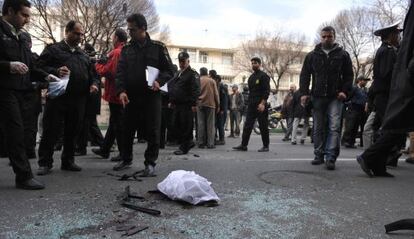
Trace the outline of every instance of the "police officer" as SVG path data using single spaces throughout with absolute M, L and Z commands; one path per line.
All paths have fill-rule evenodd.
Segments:
M 84 34 L 81 24 L 75 21 L 69 21 L 65 27 L 65 39 L 60 42 L 47 46 L 39 57 L 39 66 L 48 72 L 61 77 L 69 75 L 69 81 L 65 93 L 55 98 L 48 98 L 46 102 L 45 110 L 43 118 L 43 135 L 38 149 L 39 158 L 38 165 L 39 163 L 38 175 L 45 175 L 50 173 L 53 166 L 53 156 L 54 146 L 63 121 L 64 135 L 64 142 L 63 151 L 61 157 L 62 162 L 61 166 L 61 170 L 72 171 L 81 171 L 81 168 L 74 163 L 75 137 L 80 129 L 83 118 L 84 119 L 86 103 L 90 94 L 96 94 L 98 91 L 99 79 L 97 79 L 95 69 L 88 56 L 79 46 L 79 44 Z
M 260 130 L 263 144 L 262 148 L 257 151 L 260 152 L 269 152 L 269 138 L 268 119 L 267 100 L 269 96 L 270 92 L 270 77 L 264 72 L 260 70 L 261 64 L 261 58 L 255 57 L 251 59 L 252 68 L 254 72 L 248 79 L 249 95 L 246 121 L 244 127 L 242 135 L 242 140 L 241 145 L 232 148 L 235 150 L 242 151 L 247 151 L 247 147 L 254 123 L 257 118 Z
M 167 49 L 163 43 L 152 40 L 147 32 L 147 22 L 145 18 L 142 14 L 133 14 L 127 18 L 128 30 L 131 37 L 131 41 L 123 47 L 118 65 L 116 80 L 115 78 L 117 91 L 121 101 L 125 108 L 125 122 L 124 145 L 121 153 L 122 161 L 113 168 L 115 170 L 122 170 L 128 168 L 132 164 L 133 154 L 133 143 L 136 130 L 142 130 L 148 145 L 144 155 L 145 159 L 144 163 L 145 169 L 141 176 L 154 176 L 154 169 L 159 152 L 160 140 L 161 112 L 161 100 L 160 87 L 173 77 L 173 72 L 172 63 Z M 150 74 L 148 69 L 152 69 L 155 68 L 159 70 L 158 76 Z M 147 76 L 156 78 L 150 87 L 148 84 L 146 75 Z M 137 124 L 142 116 L 142 124 L 138 125 Z
M 370 95 L 373 99 L 373 112 L 375 112 L 375 117 L 372 127 L 374 131 L 374 142 L 381 138 L 380 142 L 376 142 L 364 151 L 365 152 L 356 158 L 358 162 L 366 173 L 370 176 L 389 177 L 394 177 L 386 171 L 386 166 L 387 160 L 396 167 L 398 159 L 401 155 L 399 152 L 399 145 L 403 142 L 405 142 L 405 134 L 393 134 L 381 132 L 381 126 L 386 115 L 386 110 L 389 99 L 393 76 L 393 72 L 397 58 L 397 48 L 399 47 L 401 30 L 398 27 L 398 23 L 376 30 L 373 35 L 381 36 L 382 44 L 377 51 L 374 59 L 373 74 L 373 83 L 370 89 Z M 387 152 L 383 153 L 385 148 L 387 148 Z M 388 145 L 383 144 L 388 141 Z M 393 145 L 390 147 L 390 141 Z M 381 155 L 377 153 L 381 151 Z
M 35 69 L 32 59 L 32 54 L 26 38 L 19 36 L 24 25 L 28 23 L 31 13 L 30 9 L 31 5 L 27 0 L 4 0 L 2 11 L 3 16 L 0 20 L 0 114 L 0 127 L 4 127 L 5 140 L 7 141 L 7 145 L 10 162 L 16 175 L 16 188 L 33 190 L 45 188 L 42 183 L 34 179 L 28 159 L 25 151 L 24 118 L 27 113 L 27 109 L 28 103 L 25 99 L 32 86 L 31 79 L 39 78 L 43 79 L 47 77 L 47 73 Z
M 177 131 L 178 142 L 180 145 L 178 150 L 173 153 L 176 155 L 180 155 L 187 154 L 190 149 L 196 144 L 193 141 L 193 115 L 197 110 L 197 103 L 200 92 L 200 84 L 199 75 L 195 70 L 191 68 L 189 60 L 189 54 L 186 52 L 182 52 L 178 54 L 179 66 L 179 70 L 168 84 L 171 107 L 174 109 L 175 119 L 175 127 Z

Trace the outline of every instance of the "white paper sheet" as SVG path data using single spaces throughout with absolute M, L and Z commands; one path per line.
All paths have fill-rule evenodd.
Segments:
M 168 83 L 164 84 L 161 88 L 160 86 L 160 90 L 168 93 Z
M 160 70 L 154 67 L 148 66 L 147 65 L 146 74 L 146 78 L 148 85 L 148 86 L 152 87 L 154 82 L 158 77 L 160 71 L 158 71 Z

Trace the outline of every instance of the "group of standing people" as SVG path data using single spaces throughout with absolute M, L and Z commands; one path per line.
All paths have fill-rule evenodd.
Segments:
M 174 155 L 185 155 L 195 146 L 210 149 L 225 144 L 225 122 L 229 111 L 231 128 L 230 137 L 237 137 L 242 133 L 241 142 L 234 150 L 247 152 L 250 135 L 257 119 L 263 144 L 258 152 L 269 152 L 268 99 L 270 92 L 270 78 L 261 68 L 262 60 L 255 56 L 251 60 L 252 73 L 248 80 L 247 89 L 240 93 L 237 86 L 232 86 L 232 93 L 228 96 L 228 90 L 215 70 L 201 68 L 198 72 L 190 67 L 189 53 L 180 52 L 178 56 L 178 67 L 174 67 L 166 46 L 161 42 L 152 40 L 147 32 L 147 21 L 142 14 L 133 14 L 127 18 L 127 27 L 131 40 L 127 43 L 128 35 L 124 30 L 117 29 L 113 37 L 114 48 L 107 56 L 95 62 L 79 45 L 85 32 L 80 22 L 70 21 L 66 24 L 64 39 L 60 42 L 48 45 L 39 57 L 32 54 L 30 36 L 21 29 L 29 22 L 31 4 L 26 0 L 4 0 L 0 22 L 0 73 L 3 77 L 0 81 L 0 118 L 11 164 L 16 175 L 16 187 L 24 189 L 43 189 L 45 185 L 34 178 L 28 159 L 30 153 L 28 145 L 33 148 L 31 126 L 39 111 L 35 110 L 33 98 L 40 99 L 39 88 L 47 88 L 48 84 L 68 79 L 64 94 L 48 95 L 43 114 L 43 132 L 38 151 L 38 176 L 52 173 L 54 147 L 63 128 L 63 151 L 61 155 L 61 170 L 78 171 L 82 170 L 75 162 L 75 150 L 85 129 L 96 122 L 96 117 L 86 117 L 88 103 L 93 96 L 100 98 L 101 78 L 105 78 L 103 98 L 109 102 L 110 114 L 109 127 L 104 138 L 94 153 L 108 159 L 114 140 L 118 143 L 119 155 L 112 160 L 118 162 L 113 169 L 122 170 L 132 166 L 134 137 L 138 133 L 146 140 L 147 146 L 144 155 L 144 168 L 141 177 L 155 177 L 155 168 L 160 148 L 164 148 L 168 140 L 175 141 L 179 146 Z M 377 52 L 374 62 L 373 84 L 368 94 L 365 88 L 368 78 L 358 78 L 357 84 L 353 85 L 354 77 L 350 55 L 335 41 L 336 33 L 332 26 L 323 27 L 320 34 L 321 41 L 305 58 L 300 76 L 300 86 L 299 91 L 292 85 L 284 103 L 292 109 L 284 108 L 289 114 L 287 140 L 292 131 L 291 144 L 297 144 L 296 137 L 299 123 L 304 120 L 304 128 L 300 144 L 304 143 L 311 114 L 313 119 L 312 136 L 314 151 L 313 165 L 325 164 L 327 170 L 334 170 L 340 151 L 344 107 L 347 107 L 343 142 L 346 147 L 354 147 L 356 133 L 365 113 L 370 112 L 364 131 L 365 152 L 356 158 L 366 175 L 392 177 L 386 170 L 386 163 L 398 160 L 400 147 L 406 136 L 406 132 L 414 131 L 412 121 L 408 121 L 413 105 L 414 90 L 412 79 L 414 65 L 412 37 L 413 14 L 411 5 L 405 23 L 404 38 L 399 48 L 400 29 L 395 25 L 378 30 L 375 35 L 380 36 L 383 43 Z M 241 133 L 239 126 L 243 111 L 245 119 Z M 193 136 L 194 125 L 196 129 L 196 143 Z

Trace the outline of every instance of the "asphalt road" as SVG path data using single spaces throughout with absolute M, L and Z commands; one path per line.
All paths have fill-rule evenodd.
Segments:
M 115 177 L 107 175 L 114 163 L 95 157 L 89 150 L 89 155 L 77 158 L 76 162 L 84 168 L 80 173 L 64 172 L 59 169 L 60 163 L 57 159 L 52 174 L 39 178 L 48 185 L 44 191 L 23 191 L 14 188 L 14 176 L 7 159 L 0 159 L 0 239 L 31 238 L 41 239 L 58 238 L 121 238 L 122 232 L 116 231 L 116 227 L 122 225 L 132 225 L 149 228 L 128 238 L 350 238 L 414 238 L 414 231 L 403 231 L 387 235 L 384 229 L 385 224 L 404 218 L 414 218 L 414 166 L 401 161 L 398 168 L 390 170 L 397 178 L 367 178 L 354 159 L 361 149 L 342 149 L 336 171 L 328 171 L 322 166 L 312 166 L 313 150 L 309 143 L 294 146 L 281 141 L 281 136 L 273 134 L 271 138 L 271 152 L 258 154 L 257 150 L 261 145 L 260 136 L 252 136 L 248 152 L 232 152 L 231 147 L 239 143 L 241 139 L 227 139 L 227 144 L 213 149 L 195 149 L 185 156 L 173 156 L 173 146 L 161 151 L 157 168 L 157 177 L 144 179 L 140 181 L 118 181 Z M 168 200 L 160 195 L 149 194 L 171 171 L 179 169 L 193 171 L 208 179 L 221 200 L 218 207 L 192 206 Z M 119 207 L 117 197 L 128 184 L 133 192 L 146 198 L 137 204 L 162 211 L 160 216 L 154 216 Z M 143 143 L 134 147 L 135 155 L 134 166 L 126 172 L 133 172 L 143 168 Z M 32 161 L 33 170 L 37 169 L 36 161 Z M 56 153 L 55 160 L 61 155 Z

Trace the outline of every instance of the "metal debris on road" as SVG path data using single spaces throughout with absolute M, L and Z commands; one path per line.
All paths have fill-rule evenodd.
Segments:
M 414 230 L 414 219 L 404 219 L 385 225 L 386 233 L 387 233 L 399 230 Z

